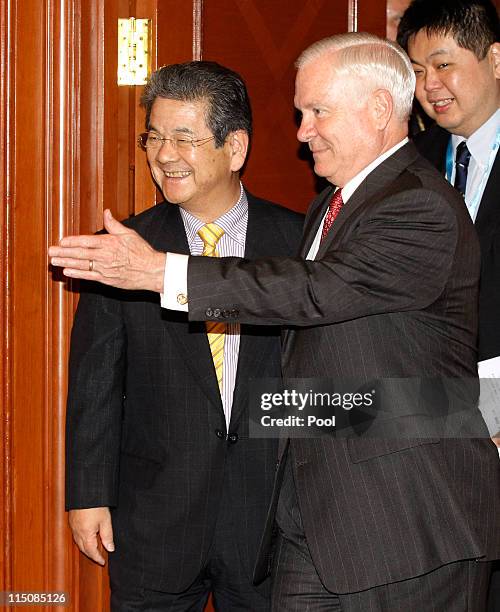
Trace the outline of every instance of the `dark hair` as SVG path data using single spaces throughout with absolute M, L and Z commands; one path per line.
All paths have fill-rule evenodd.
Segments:
M 409 40 L 422 30 L 429 34 L 434 34 L 453 37 L 457 45 L 474 53 L 478 60 L 484 59 L 491 45 L 500 40 L 500 28 L 497 10 L 490 0 L 414 0 L 405 12 L 398 27 L 398 42 L 407 52 Z
M 158 97 L 183 101 L 203 100 L 207 102 L 207 110 L 205 120 L 208 127 L 215 137 L 215 147 L 221 147 L 230 133 L 239 130 L 245 130 L 251 137 L 252 129 L 252 116 L 249 98 L 245 84 L 240 76 L 235 72 L 215 62 L 203 61 L 193 61 L 180 64 L 173 64 L 164 66 L 152 73 L 141 98 L 141 105 L 146 109 L 146 128 L 149 129 L 150 114 L 154 102 Z

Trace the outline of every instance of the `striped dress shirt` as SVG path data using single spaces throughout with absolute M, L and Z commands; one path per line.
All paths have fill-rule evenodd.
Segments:
M 220 257 L 233 256 L 244 257 L 246 235 L 248 220 L 248 203 L 245 192 L 241 185 L 240 197 L 236 204 L 228 211 L 212 222 L 223 228 L 224 233 L 217 243 L 217 251 Z M 223 383 L 222 397 L 221 397 L 228 433 L 237 370 L 240 340 L 240 323 L 227 323 L 224 348 Z M 182 218 L 191 255 L 201 256 L 203 251 L 203 242 L 197 232 L 205 223 L 180 207 Z

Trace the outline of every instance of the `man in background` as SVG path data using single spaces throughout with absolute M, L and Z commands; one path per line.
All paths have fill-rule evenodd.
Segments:
M 401 19 L 411 0 L 387 0 L 386 13 L 386 35 L 389 40 L 396 40 L 398 27 Z
M 498 153 L 500 140 L 500 24 L 496 7 L 488 0 L 414 0 L 404 15 L 399 27 L 398 40 L 409 54 L 416 74 L 416 97 L 425 111 L 436 123 L 424 133 L 417 135 L 414 140 L 418 149 L 461 193 L 478 234 L 481 248 L 481 275 L 479 297 L 479 330 L 478 355 L 480 376 L 486 378 L 500 378 L 500 169 L 500 157 Z M 496 443 L 500 447 L 500 412 L 497 405 L 486 406 L 490 383 L 483 381 L 482 386 L 482 403 L 487 414 L 488 425 Z M 497 570 L 494 575 L 495 585 L 492 595 L 500 608 L 500 574 Z M 491 610 L 497 609 L 492 601 Z
M 422 436 L 411 426 L 425 405 L 438 422 L 441 404 L 425 399 L 426 381 L 463 381 L 476 378 L 476 312 L 469 304 L 476 302 L 480 252 L 470 220 L 458 194 L 422 159 L 406 136 L 415 83 L 412 65 L 398 46 L 369 34 L 344 34 L 317 42 L 299 56 L 294 104 L 302 116 L 298 139 L 309 144 L 317 173 L 332 184 L 312 202 L 306 221 L 300 258 L 277 258 L 252 261 L 239 258 L 211 259 L 158 252 L 121 224 L 108 218 L 109 236 L 67 238 L 49 251 L 54 265 L 63 265 L 68 276 L 160 292 L 166 309 L 188 309 L 190 320 L 223 321 L 223 311 L 230 310 L 238 322 L 293 325 L 285 339 L 282 356 L 284 377 L 356 382 L 357 387 L 377 381 L 381 386 L 381 410 L 374 410 L 368 429 L 380 433 L 367 439 L 359 429 L 350 437 L 294 437 L 281 443 L 275 493 L 256 572 L 258 579 L 273 565 L 273 610 L 340 610 L 344 612 L 412 610 L 483 611 L 492 560 L 500 555 L 500 473 L 495 448 L 481 424 L 482 439 L 440 438 L 438 432 Z M 475 392 L 469 400 L 460 396 L 450 399 L 464 403 L 463 417 L 475 417 Z M 279 531 L 274 561 L 270 556 L 274 519 Z M 416 384 L 417 393 L 407 392 L 406 379 Z M 402 407 L 406 417 L 397 418 Z
M 387 0 L 386 15 L 386 36 L 389 40 L 396 41 L 397 37 L 398 27 L 402 17 L 411 0 Z M 413 109 L 409 121 L 409 129 L 410 137 L 424 130 L 431 124 L 431 120 L 422 110 L 416 98 L 413 104 Z
M 110 553 L 111 609 L 117 612 L 202 610 L 211 591 L 216 611 L 269 611 L 269 581 L 257 588 L 252 583 L 252 572 L 273 484 L 277 450 L 276 441 L 249 439 L 247 409 L 249 386 L 253 377 L 280 377 L 280 329 L 240 324 L 229 309 L 222 312 L 223 323 L 190 323 L 186 314 L 162 310 L 158 295 L 148 292 L 123 292 L 92 283 L 83 286 L 72 332 L 67 417 L 67 506 L 73 536 L 81 551 L 100 564 L 105 562 L 98 548 L 98 538 Z M 252 128 L 251 110 L 245 86 L 238 74 L 213 62 L 192 62 L 163 67 L 153 74 L 143 93 L 147 130 L 141 137 L 153 177 L 166 201 L 126 222 L 156 249 L 203 256 L 288 256 L 297 252 L 303 216 L 251 195 L 241 185 L 239 175 L 246 159 Z
M 435 120 L 437 124 L 415 138 L 415 143 L 420 152 L 432 162 L 461 193 L 479 236 L 482 262 L 479 302 L 479 362 L 500 356 L 500 326 L 497 321 L 500 308 L 500 210 L 498 196 L 500 185 L 500 158 L 498 154 L 500 135 L 500 28 L 497 9 L 487 0 L 414 0 L 402 19 L 399 31 L 399 41 L 409 54 L 416 76 L 416 96 L 427 114 Z

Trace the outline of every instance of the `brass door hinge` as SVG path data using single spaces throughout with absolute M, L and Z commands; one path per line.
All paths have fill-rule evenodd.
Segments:
M 145 84 L 150 73 L 150 20 L 146 19 L 137 19 L 132 17 L 128 19 L 118 19 L 118 85 L 141 85 Z

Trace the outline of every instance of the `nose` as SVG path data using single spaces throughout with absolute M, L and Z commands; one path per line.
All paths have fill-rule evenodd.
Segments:
M 171 161 L 179 159 L 178 150 L 173 141 L 167 138 L 162 144 L 156 152 L 155 158 L 157 162 L 162 164 Z
M 435 71 L 433 70 L 427 70 L 425 75 L 424 88 L 426 92 L 430 92 L 440 88 L 441 83 Z
M 316 129 L 313 122 L 312 118 L 303 114 L 301 120 L 299 128 L 297 132 L 297 139 L 301 142 L 309 142 L 317 133 Z

